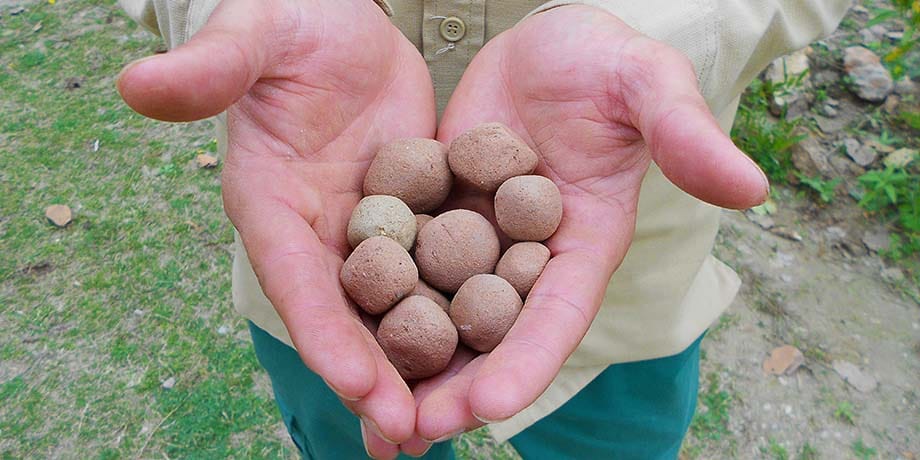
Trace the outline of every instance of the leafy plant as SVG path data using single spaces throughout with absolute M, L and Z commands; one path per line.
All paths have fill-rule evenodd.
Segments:
M 768 113 L 768 99 L 770 95 L 783 90 L 772 84 L 757 79 L 748 88 L 742 100 L 732 133 L 732 138 L 737 145 L 757 162 L 773 182 L 786 183 L 794 168 L 791 158 L 791 148 L 806 137 L 806 134 L 796 134 L 795 130 L 800 122 L 787 120 L 783 117 L 774 120 Z M 784 85 L 796 83 L 794 79 Z
M 691 423 L 690 431 L 697 439 L 720 440 L 723 436 L 728 434 L 729 411 L 732 398 L 728 392 L 720 389 L 720 381 L 717 373 L 709 373 L 707 377 L 708 385 L 699 393 L 699 401 L 706 410 L 697 411 Z
M 858 179 L 865 192 L 859 202 L 860 206 L 869 211 L 893 214 L 897 215 L 897 221 L 903 232 L 902 236 L 893 235 L 892 242 L 888 255 L 894 259 L 898 259 L 920 251 L 920 174 L 910 171 L 905 167 L 888 166 L 883 170 L 873 170 L 862 175 Z
M 920 39 L 917 35 L 917 30 L 920 26 L 920 0 L 892 0 L 893 8 L 873 8 L 874 16 L 865 26 L 869 27 L 889 20 L 900 19 L 905 23 L 903 34 L 893 48 L 884 55 L 883 60 L 889 65 L 893 75 L 897 78 L 903 76 L 907 70 L 911 68 L 906 61 L 907 54 L 920 43 Z
M 799 453 L 798 458 L 800 460 L 817 460 L 819 457 L 818 450 L 809 443 L 807 441 L 802 447 Z
M 842 181 L 841 177 L 828 180 L 823 180 L 820 175 L 815 177 L 809 177 L 797 171 L 793 174 L 799 179 L 801 183 L 805 185 L 817 193 L 820 199 L 824 203 L 830 203 L 833 201 L 837 187 Z
M 851 444 L 851 450 L 859 459 L 864 460 L 868 460 L 876 456 L 877 450 L 864 444 L 862 439 L 858 439 Z
M 835 409 L 833 414 L 834 418 L 845 422 L 851 425 L 855 425 L 855 414 L 854 409 L 851 403 L 847 401 L 843 401 L 838 403 Z

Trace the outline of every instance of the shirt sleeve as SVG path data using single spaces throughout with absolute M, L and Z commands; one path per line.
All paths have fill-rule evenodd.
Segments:
M 542 5 L 530 14 L 535 14 L 559 6 L 575 4 L 591 5 L 606 10 L 646 35 L 664 42 L 684 52 L 694 63 L 702 92 L 713 111 L 718 112 L 731 103 L 744 89 L 750 81 L 774 59 L 806 46 L 815 40 L 828 35 L 837 27 L 850 5 L 851 0 L 685 0 L 677 2 L 670 0 L 645 0 L 641 2 L 630 0 L 553 0 Z
M 166 41 L 166 45 L 171 49 L 185 42 L 205 24 L 210 15 L 220 2 L 220 0 L 118 0 L 119 4 L 128 16 L 152 32 L 162 37 Z M 392 16 L 392 8 L 387 0 L 373 0 L 388 16 Z

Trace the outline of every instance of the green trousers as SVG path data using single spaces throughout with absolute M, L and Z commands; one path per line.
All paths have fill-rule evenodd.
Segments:
M 695 409 L 699 369 L 699 347 L 702 336 L 683 352 L 664 358 L 612 365 L 563 406 L 511 439 L 511 443 L 524 459 L 675 459 Z M 250 322 L 251 334 L 258 359 L 271 377 L 275 398 L 288 431 L 305 459 L 366 459 L 357 418 L 345 408 L 319 377 L 302 364 L 297 352 Z M 424 459 L 454 459 L 454 453 L 450 441 L 433 445 Z

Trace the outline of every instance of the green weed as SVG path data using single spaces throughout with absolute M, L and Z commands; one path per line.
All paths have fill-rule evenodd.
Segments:
M 863 440 L 861 438 L 854 441 L 851 445 L 851 450 L 856 457 L 862 460 L 868 460 L 875 457 L 877 453 L 876 449 L 868 446 L 864 444 Z
M 718 374 L 714 372 L 706 375 L 707 386 L 699 392 L 699 402 L 702 407 L 693 417 L 690 427 L 690 431 L 696 439 L 717 441 L 728 434 L 729 411 L 732 399 L 728 392 L 720 388 L 720 380 Z
M 817 193 L 820 200 L 824 203 L 831 203 L 833 200 L 838 186 L 842 181 L 841 177 L 828 180 L 823 180 L 821 176 L 811 177 L 806 176 L 798 171 L 794 173 L 801 183 Z

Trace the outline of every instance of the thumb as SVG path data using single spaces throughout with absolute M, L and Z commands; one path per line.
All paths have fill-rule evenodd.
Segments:
M 769 184 L 765 175 L 749 157 L 739 150 L 721 128 L 709 109 L 697 86 L 695 73 L 689 60 L 679 52 L 664 45 L 655 43 L 643 50 L 643 58 L 638 58 L 644 68 L 632 82 L 631 112 L 655 162 L 670 181 L 689 194 L 714 205 L 735 209 L 745 209 L 762 203 L 768 196 Z
M 283 49 L 282 31 L 272 16 L 275 9 L 251 0 L 228 0 L 220 3 L 204 27 L 187 42 L 164 54 L 147 57 L 131 63 L 124 68 L 117 79 L 117 88 L 125 102 L 139 114 L 165 121 L 189 121 L 206 118 L 222 112 L 244 95 L 271 63 L 274 54 Z

